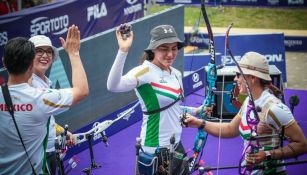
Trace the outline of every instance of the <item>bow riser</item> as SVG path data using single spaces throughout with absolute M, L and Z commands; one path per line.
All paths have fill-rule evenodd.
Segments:
M 208 32 L 209 42 L 209 51 L 211 58 L 210 57 L 210 62 L 208 64 L 208 69 L 206 77 L 207 84 L 207 88 L 206 97 L 202 105 L 200 112 L 200 118 L 205 119 L 209 117 L 203 112 L 205 108 L 213 106 L 215 103 L 215 96 L 213 92 L 213 91 L 216 90 L 215 84 L 216 86 L 217 74 L 217 69 L 215 63 L 216 62 L 214 42 L 213 39 L 213 35 L 210 23 L 206 12 L 205 5 L 205 1 L 203 0 L 201 2 L 201 8 L 202 14 L 204 18 Z M 197 135 L 195 139 L 193 151 L 194 151 L 192 159 L 190 162 L 189 167 L 189 171 L 191 174 L 200 166 L 199 163 L 195 164 L 199 156 L 199 153 L 202 152 L 204 146 L 205 146 L 207 138 L 207 133 L 201 129 L 199 129 Z
M 213 92 L 213 91 L 217 89 L 216 88 L 215 85 L 216 87 L 217 74 L 216 65 L 211 63 L 208 63 L 207 79 L 208 91 L 208 96 L 211 98 L 208 98 L 208 103 L 207 103 L 203 105 L 210 106 L 212 105 L 215 104 L 215 96 Z
M 209 45 L 210 43 L 209 47 L 210 57 L 211 55 L 210 63 L 215 64 L 215 54 L 214 41 L 210 39 L 209 40 Z

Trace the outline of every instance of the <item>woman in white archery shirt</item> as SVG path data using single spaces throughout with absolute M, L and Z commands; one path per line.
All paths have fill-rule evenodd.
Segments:
M 142 64 L 130 70 L 127 74 L 123 75 L 123 68 L 130 46 L 131 48 L 133 37 L 133 32 L 131 32 L 131 36 L 124 40 L 119 30 L 115 31 L 119 46 L 119 50 L 116 57 L 108 77 L 107 86 L 108 90 L 115 92 L 126 92 L 134 89 L 139 100 L 143 111 L 143 119 L 140 136 L 142 148 L 147 152 L 153 154 L 159 150 L 166 150 L 170 149 L 170 138 L 175 134 L 175 150 L 181 154 L 185 153 L 184 149 L 180 141 L 181 137 L 182 128 L 179 116 L 182 113 L 180 107 L 180 100 L 183 94 L 181 73 L 172 66 L 173 63 L 177 56 L 178 50 L 182 48 L 184 44 L 178 37 L 173 27 L 169 25 L 159 25 L 151 30 L 151 40 L 145 51 Z M 174 174 L 180 174 L 180 168 L 181 164 L 179 160 L 179 163 L 174 163 L 173 170 Z M 161 158 L 167 160 L 165 153 L 161 153 L 165 156 Z
M 257 126 L 257 133 L 259 136 L 264 135 L 270 135 L 279 134 L 284 126 L 284 135 L 289 139 L 289 144 L 283 147 L 280 147 L 281 138 L 273 137 L 263 139 L 259 139 L 260 151 L 255 154 L 248 154 L 245 159 L 246 165 L 253 165 L 258 164 L 264 161 L 275 161 L 275 163 L 281 162 L 284 158 L 296 157 L 307 152 L 307 142 L 302 131 L 288 107 L 284 104 L 276 97 L 270 93 L 267 87 L 271 82 L 271 78 L 269 74 L 269 66 L 267 61 L 263 55 L 255 52 L 247 52 L 242 58 L 239 63 L 248 83 L 257 108 L 262 109 L 258 113 L 260 121 Z M 229 138 L 241 135 L 244 141 L 246 147 L 248 143 L 248 139 L 251 135 L 251 130 L 248 124 L 246 113 L 249 99 L 246 98 L 240 110 L 230 123 L 216 123 L 202 120 L 188 114 L 184 125 L 192 127 L 203 127 L 204 131 L 210 134 L 218 137 Z M 267 170 L 253 170 L 251 174 L 285 174 L 286 172 L 285 167 L 272 167 Z M 248 91 L 242 75 L 238 69 L 235 79 L 233 80 L 237 82 L 241 94 L 247 94 Z M 254 114 L 252 111 L 249 117 L 254 118 Z
M 44 35 L 34 35 L 29 40 L 34 44 L 36 53 L 35 52 L 35 57 L 33 63 L 33 72 L 32 76 L 29 80 L 29 84 L 33 87 L 38 88 L 51 88 L 52 83 L 50 79 L 46 76 L 46 72 L 50 67 L 51 65 L 59 56 L 58 50 L 52 45 L 50 38 Z M 56 173 L 57 165 L 55 145 L 55 138 L 59 135 L 64 132 L 64 128 L 56 123 L 54 116 L 50 115 L 50 120 L 48 142 L 46 151 L 47 165 L 46 167 L 50 175 L 55 175 Z M 73 26 L 69 28 L 66 40 L 64 38 L 60 38 L 62 45 L 70 57 L 76 49 L 79 53 L 80 43 L 80 39 L 77 33 L 79 32 L 77 26 Z M 73 145 L 72 133 L 67 130 L 68 145 L 71 146 Z

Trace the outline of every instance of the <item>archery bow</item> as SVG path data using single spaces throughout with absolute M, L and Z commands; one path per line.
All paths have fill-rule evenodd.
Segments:
M 261 169 L 265 170 L 269 167 L 277 167 L 289 165 L 293 165 L 307 163 L 307 160 L 296 161 L 283 163 L 279 163 L 273 162 L 269 164 L 255 165 L 253 166 L 243 165 L 243 162 L 245 158 L 245 154 L 248 153 L 255 153 L 259 151 L 260 145 L 258 139 L 277 137 L 281 138 L 281 148 L 283 144 L 284 132 L 284 128 L 282 128 L 282 130 L 281 134 L 264 135 L 258 136 L 257 133 L 257 126 L 260 120 L 257 111 L 260 110 L 256 108 L 254 101 L 254 99 L 251 92 L 250 87 L 242 70 L 240 66 L 233 56 L 229 46 L 229 32 L 233 24 L 231 24 L 228 28 L 226 33 L 225 42 L 226 49 L 231 58 L 235 63 L 238 68 L 238 69 L 242 76 L 247 89 L 249 100 L 248 102 L 246 115 L 248 126 L 250 127 L 251 131 L 251 135 L 248 139 L 248 142 L 245 147 L 241 157 L 240 160 L 239 166 L 209 167 L 199 167 L 199 168 L 202 172 L 201 174 L 206 171 L 207 172 L 213 170 L 219 170 L 228 169 L 239 168 L 239 174 L 251 174 L 252 170 Z M 251 112 L 255 113 L 254 114 L 254 118 L 251 117 Z
M 103 132 L 114 123 L 122 118 L 129 116 L 130 117 L 129 115 L 134 112 L 134 109 L 141 103 L 139 102 L 138 102 L 135 104 L 130 108 L 124 111 L 118 115 L 118 117 L 113 120 L 106 120 L 100 123 L 98 121 L 97 123 L 92 129 L 84 133 L 80 133 L 74 134 L 73 135 L 74 144 L 77 145 L 82 143 L 86 141 L 87 141 L 86 135 L 93 134 L 95 138 L 95 136 L 101 134 L 101 133 L 104 134 Z
M 250 174 L 253 168 L 254 167 L 251 167 L 243 166 L 243 163 L 245 160 L 246 153 L 250 153 L 252 154 L 258 152 L 258 151 L 260 147 L 259 140 L 254 137 L 257 136 L 257 126 L 260 120 L 258 115 L 253 96 L 251 92 L 250 87 L 242 70 L 240 66 L 234 57 L 229 46 L 229 32 L 232 27 L 232 23 L 228 28 L 226 34 L 226 46 L 227 52 L 236 65 L 240 73 L 243 78 L 244 84 L 246 85 L 248 96 L 248 101 L 246 115 L 246 120 L 249 127 L 251 131 L 251 134 L 245 147 L 242 153 L 239 164 L 239 174 Z M 251 117 L 251 112 L 255 113 L 254 114 L 254 118 Z
M 207 79 L 206 77 L 207 85 L 206 83 L 207 88 L 206 97 L 203 103 L 200 111 L 200 115 L 199 117 L 203 119 L 207 119 L 209 117 L 203 112 L 205 108 L 210 107 L 212 107 L 215 103 L 215 98 L 214 94 L 215 86 L 217 78 L 217 70 L 215 62 L 215 51 L 214 44 L 213 35 L 211 27 L 205 7 L 205 0 L 201 0 L 201 8 L 202 14 L 204 18 L 208 32 L 209 44 L 209 51 L 211 58 L 209 64 L 208 62 Z M 200 166 L 199 164 L 200 158 L 207 139 L 208 134 L 202 129 L 198 129 L 198 133 L 197 134 L 194 142 L 193 155 L 190 161 L 189 166 L 189 173 L 193 173 Z M 196 162 L 199 156 L 199 161 L 196 165 L 196 163 Z M 200 151 L 201 153 L 200 157 L 199 155 Z
M 296 161 L 280 163 L 271 163 L 273 164 L 269 166 L 271 167 L 277 167 L 291 165 L 295 165 L 307 163 L 307 160 L 299 160 L 301 161 Z M 231 169 L 240 168 L 240 166 L 242 167 L 246 167 L 241 165 L 240 165 L 238 166 L 232 166 L 216 167 L 205 167 L 204 170 L 205 171 L 207 172 L 213 170 L 218 170 L 216 169 L 222 170 Z M 268 167 L 265 165 L 257 165 L 252 168 L 254 169 L 265 169 Z

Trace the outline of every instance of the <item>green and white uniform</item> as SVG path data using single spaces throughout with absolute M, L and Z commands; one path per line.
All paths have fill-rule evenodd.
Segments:
M 262 135 L 267 135 L 278 134 L 281 132 L 282 126 L 288 127 L 295 122 L 295 120 L 289 108 L 285 105 L 277 98 L 266 90 L 264 90 L 259 99 L 255 100 L 255 105 L 261 107 L 261 112 L 258 112 L 259 117 L 260 121 L 257 128 L 257 134 L 261 136 Z M 244 146 L 249 143 L 246 139 L 250 137 L 251 131 L 247 123 L 246 116 L 247 105 L 249 100 L 247 97 L 243 104 L 240 112 L 241 116 L 241 120 L 239 128 L 240 133 L 244 141 Z M 278 148 L 280 145 L 280 139 L 277 137 L 271 137 L 273 138 L 259 139 L 260 146 L 261 144 L 261 149 L 266 150 L 270 150 Z M 262 170 L 256 170 L 252 172 L 253 175 L 260 174 L 266 174 L 270 172 L 276 171 L 272 174 L 280 172 L 285 171 L 285 167 L 278 167 L 278 168 L 263 172 Z M 254 114 L 255 113 L 251 112 L 251 118 L 254 118 Z
M 53 115 L 51 115 L 50 118 L 49 132 L 48 141 L 46 152 L 51 152 L 55 151 L 55 146 L 54 148 L 55 143 L 56 133 L 55 124 L 55 120 Z M 50 88 L 52 84 L 51 80 L 46 77 L 46 81 L 42 80 L 40 77 L 33 73 L 32 76 L 32 82 L 31 86 L 35 88 Z
M 182 92 L 182 80 L 181 74 L 179 71 L 172 67 L 170 72 L 163 70 L 154 64 L 146 60 L 142 65 L 136 67 L 129 71 L 126 75 L 122 76 L 123 69 L 127 53 L 119 51 L 109 74 L 107 85 L 109 90 L 116 92 L 125 92 L 134 89 L 141 105 L 142 110 L 147 112 L 162 108 L 170 104 L 179 98 Z M 170 147 L 170 138 L 175 133 L 176 143 L 180 142 L 182 129 L 180 121 L 180 114 L 182 113 L 179 105 L 181 101 L 179 101 L 167 109 L 150 115 L 143 114 L 143 119 L 140 136 L 142 140 L 142 146 L 145 151 L 153 153 L 157 147 Z

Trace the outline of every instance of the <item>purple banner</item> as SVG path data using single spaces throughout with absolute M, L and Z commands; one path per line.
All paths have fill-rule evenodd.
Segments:
M 81 38 L 84 38 L 117 26 L 122 23 L 128 22 L 140 18 L 144 16 L 144 9 L 143 11 L 144 4 L 143 0 L 114 0 L 110 1 L 104 0 L 61 0 L 54 3 L 38 6 L 2 16 L 0 16 L 0 55 L 3 56 L 3 48 L 9 39 L 19 36 L 28 37 L 40 34 L 45 35 L 50 37 L 54 46 L 59 47 L 61 46 L 59 37 L 65 37 L 69 26 L 73 24 L 77 25 L 81 33 Z M 2 68 L 2 60 L 0 65 Z

